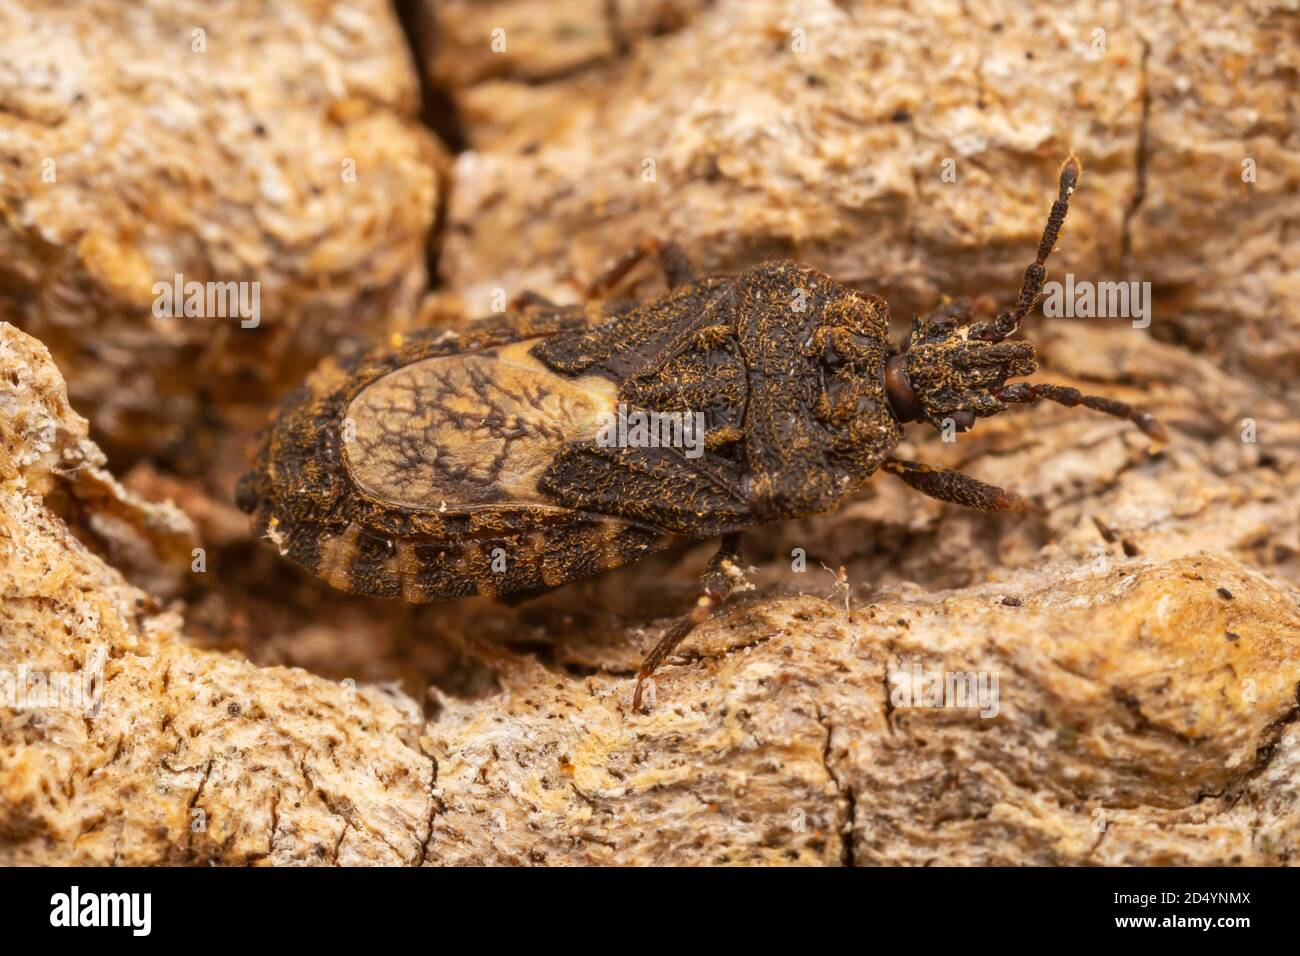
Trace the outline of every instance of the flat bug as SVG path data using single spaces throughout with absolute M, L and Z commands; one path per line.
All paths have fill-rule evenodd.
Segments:
M 558 306 L 526 294 L 515 313 L 476 323 L 463 332 L 418 331 L 387 351 L 323 364 L 287 401 L 264 435 L 254 470 L 241 481 L 238 502 L 284 555 L 345 591 L 422 602 L 471 595 L 526 596 L 636 560 L 675 541 L 721 537 L 721 546 L 704 571 L 700 601 L 654 646 L 639 670 L 632 707 L 640 709 L 643 682 L 694 627 L 711 615 L 741 577 L 740 532 L 760 523 L 831 512 L 880 468 L 935 499 L 988 511 L 1027 510 L 1020 496 L 956 472 L 890 456 L 910 421 L 963 431 L 1012 404 L 1050 401 L 1126 418 L 1160 441 L 1165 433 L 1154 419 L 1118 401 L 1051 384 L 1006 383 L 1036 371 L 1035 348 L 1027 341 L 1008 341 L 1036 302 L 1082 166 L 1070 155 L 1060 170 L 1058 195 L 1013 309 L 977 323 L 967 307 L 916 320 L 901 348 L 888 342 L 889 310 L 883 299 L 844 287 L 814 269 L 787 262 L 765 263 L 738 275 L 699 278 L 673 243 L 647 243 L 623 258 L 592 291 L 612 286 L 646 253 L 657 250 L 670 289 L 651 302 Z M 671 442 L 601 441 L 601 431 L 620 407 L 643 413 L 694 415 L 705 425 L 697 455 Z

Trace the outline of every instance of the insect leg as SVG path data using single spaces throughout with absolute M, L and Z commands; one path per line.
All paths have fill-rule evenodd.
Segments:
M 590 299 L 602 298 L 638 264 L 649 254 L 654 253 L 659 261 L 670 289 L 694 280 L 695 274 L 693 267 L 683 251 L 675 242 L 663 240 L 647 240 L 634 247 L 617 260 L 588 286 L 586 297 Z
M 701 577 L 702 592 L 694 608 L 672 626 L 645 658 L 638 671 L 632 707 L 634 712 L 640 711 L 644 681 L 649 678 L 668 655 L 698 626 L 710 618 L 731 592 L 739 578 L 742 561 L 740 532 L 734 532 L 723 536 L 719 549 L 712 558 Z
M 1017 330 L 1020 322 L 1033 308 L 1045 282 L 1046 274 L 1045 262 L 1053 250 L 1068 212 L 1069 199 L 1082 174 L 1081 161 L 1072 153 L 1060 169 L 1058 198 L 1053 202 L 1041 239 L 1036 259 L 1026 269 L 1015 309 L 1001 313 L 992 322 L 982 322 L 972 327 L 970 334 L 972 338 L 996 342 L 1005 339 Z
M 1032 404 L 1044 399 L 1069 407 L 1081 406 L 1109 415 L 1129 420 L 1155 441 L 1168 442 L 1168 435 L 1162 424 L 1152 416 L 1116 399 L 1087 395 L 1072 387 L 1052 384 L 1032 384 L 1020 382 L 996 390 L 991 394 L 1000 401 L 1012 404 Z
M 541 294 L 531 290 L 524 290 L 516 295 L 510 302 L 510 307 L 512 311 L 526 308 L 532 306 L 538 306 L 550 308 L 558 308 L 556 304 Z
M 676 242 L 670 241 L 662 241 L 657 243 L 657 250 L 658 258 L 669 288 L 674 288 L 695 280 L 696 274 L 694 267 L 684 252 Z
M 934 467 L 910 460 L 888 458 L 880 465 L 881 469 L 898 477 L 915 490 L 935 499 L 989 512 L 1023 512 L 1040 510 L 1015 493 L 983 482 L 959 472 Z

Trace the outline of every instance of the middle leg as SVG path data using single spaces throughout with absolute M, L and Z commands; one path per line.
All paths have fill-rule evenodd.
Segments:
M 721 544 L 701 577 L 702 592 L 694 608 L 672 626 L 645 658 L 638 671 L 632 707 L 634 712 L 640 711 L 644 684 L 668 655 L 698 626 L 710 618 L 731 593 L 742 574 L 741 536 L 738 531 L 723 536 Z

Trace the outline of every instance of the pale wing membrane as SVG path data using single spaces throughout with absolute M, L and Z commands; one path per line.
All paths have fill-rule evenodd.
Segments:
M 431 510 L 555 504 L 538 490 L 538 478 L 565 443 L 592 440 L 599 432 L 603 415 L 615 413 L 617 401 L 615 384 L 597 375 L 571 379 L 556 374 L 528 353 L 535 339 L 481 352 L 430 358 L 398 369 L 364 388 L 349 405 L 342 425 L 344 455 L 351 478 L 369 496 L 400 507 Z

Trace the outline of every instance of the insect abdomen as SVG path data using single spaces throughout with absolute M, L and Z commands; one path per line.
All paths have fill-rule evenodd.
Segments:
M 283 554 L 329 582 L 333 587 L 355 593 L 420 603 L 478 594 L 492 596 L 550 588 L 629 563 L 668 545 L 673 539 L 654 530 L 586 515 L 575 515 L 571 521 L 542 530 L 473 540 L 449 541 L 385 538 L 353 523 L 338 531 L 317 525 L 298 524 L 281 536 L 274 527 L 269 534 Z
M 674 540 L 670 535 L 640 523 L 564 507 L 539 489 L 538 479 L 561 446 L 594 438 L 599 417 L 616 404 L 616 386 L 605 377 L 561 375 L 531 356 L 536 338 L 512 338 L 508 329 L 490 328 L 463 336 L 418 332 L 395 352 L 374 354 L 346 364 L 326 363 L 291 397 L 265 438 L 254 471 L 243 480 L 237 500 L 284 555 L 337 588 L 361 594 L 425 602 L 476 594 L 499 595 L 546 589 L 634 561 Z M 544 335 L 575 323 L 579 315 L 550 316 L 535 331 Z

